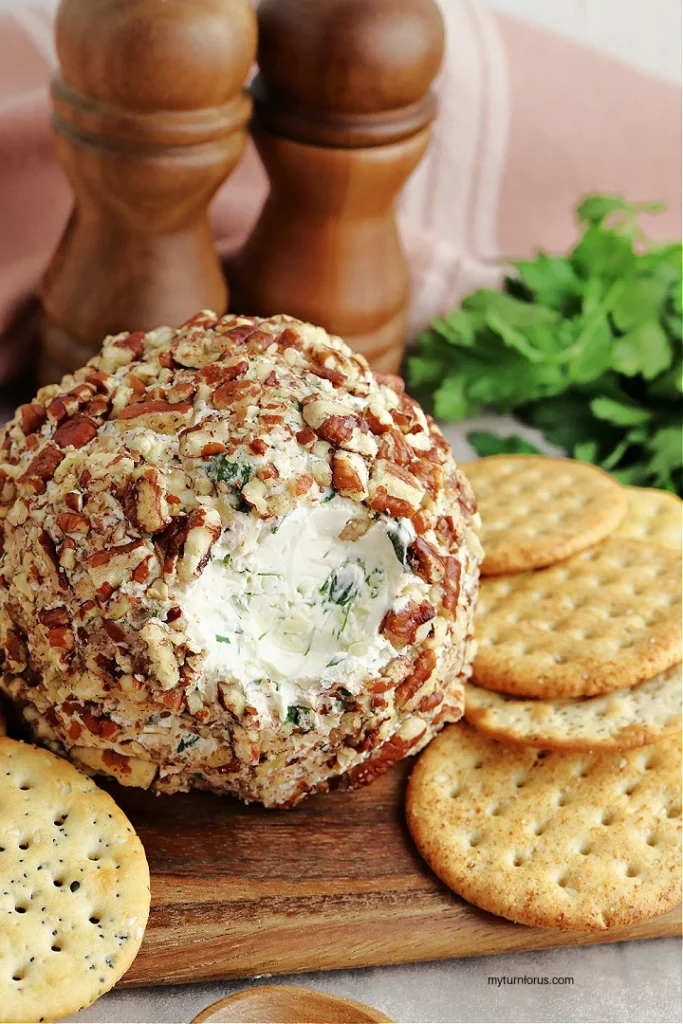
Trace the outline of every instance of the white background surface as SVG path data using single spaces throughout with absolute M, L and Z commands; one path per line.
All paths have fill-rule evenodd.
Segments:
M 673 82 L 681 82 L 681 31 L 682 9 L 681 0 L 485 0 L 487 5 L 521 20 L 526 20 L 611 56 L 651 74 Z

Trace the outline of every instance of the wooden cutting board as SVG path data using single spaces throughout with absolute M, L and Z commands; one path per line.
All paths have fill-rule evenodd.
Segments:
M 448 891 L 419 859 L 403 823 L 403 793 L 410 765 L 404 762 L 368 789 L 315 797 L 293 811 L 269 811 L 225 798 L 196 794 L 162 797 L 111 786 L 112 793 L 131 818 L 147 850 L 152 876 L 152 909 L 148 928 L 139 955 L 122 983 L 128 985 L 168 984 L 324 969 L 356 967 L 676 935 L 682 926 L 680 908 L 630 928 L 596 934 L 534 929 L 512 924 L 474 908 Z

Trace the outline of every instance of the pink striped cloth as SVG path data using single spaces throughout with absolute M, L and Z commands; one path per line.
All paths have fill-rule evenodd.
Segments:
M 681 90 L 553 35 L 495 14 L 478 0 L 439 0 L 447 27 L 447 55 L 436 85 L 440 106 L 430 152 L 403 192 L 398 215 L 413 277 L 412 332 L 453 307 L 471 288 L 498 283 L 504 256 L 525 256 L 536 249 L 563 250 L 576 234 L 571 213 L 579 197 L 593 191 L 620 192 L 633 199 L 659 199 L 668 203 L 667 213 L 651 220 L 653 237 L 679 238 L 681 219 Z M 48 81 L 55 67 L 50 0 L 15 0 L 15 5 L 0 11 L 0 332 L 8 333 L 34 292 L 67 219 L 71 200 L 68 186 L 52 154 L 49 133 Z M 222 254 L 234 250 L 249 232 L 265 196 L 268 182 L 251 145 L 243 162 L 216 198 L 211 212 L 217 245 Z M 23 350 L 14 340 L 0 345 L 0 379 L 8 377 Z

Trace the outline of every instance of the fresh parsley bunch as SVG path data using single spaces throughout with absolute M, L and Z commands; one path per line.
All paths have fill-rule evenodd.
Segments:
M 460 309 L 437 321 L 420 336 L 418 353 L 409 359 L 407 374 L 412 388 L 432 396 L 435 416 L 452 421 L 479 414 L 483 407 L 492 406 L 540 428 L 547 440 L 562 447 L 575 458 L 602 466 L 624 483 L 653 486 L 681 492 L 683 485 L 681 419 L 682 367 L 681 244 L 655 245 L 639 229 L 638 214 L 662 209 L 660 204 L 631 204 L 616 196 L 595 195 L 584 200 L 576 210 L 583 236 L 567 256 L 538 255 L 531 261 L 514 261 L 503 291 L 479 290 L 464 300 Z M 525 443 L 481 433 L 470 436 L 480 454 L 534 448 Z

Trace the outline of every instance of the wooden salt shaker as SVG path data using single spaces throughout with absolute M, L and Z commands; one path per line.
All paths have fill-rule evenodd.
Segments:
M 402 358 L 409 292 L 408 270 L 397 231 L 394 208 L 396 196 L 426 151 L 436 104 L 430 87 L 443 55 L 443 22 L 433 0 L 263 0 L 258 8 L 260 72 L 251 89 L 255 104 L 252 133 L 271 181 L 271 193 L 251 236 L 229 266 L 234 311 L 266 315 L 285 312 L 320 325 L 341 336 L 369 358 L 376 370 L 396 371 Z
M 40 373 L 43 382 L 56 380 L 94 355 L 106 335 L 127 329 L 148 330 L 164 324 L 177 325 L 203 307 L 225 312 L 228 292 L 213 245 L 207 214 L 208 203 L 242 155 L 252 103 L 243 85 L 256 52 L 256 19 L 249 0 L 62 0 L 56 19 L 56 42 L 61 71 L 52 82 L 55 148 L 75 193 L 75 209 L 42 284 L 44 319 Z

